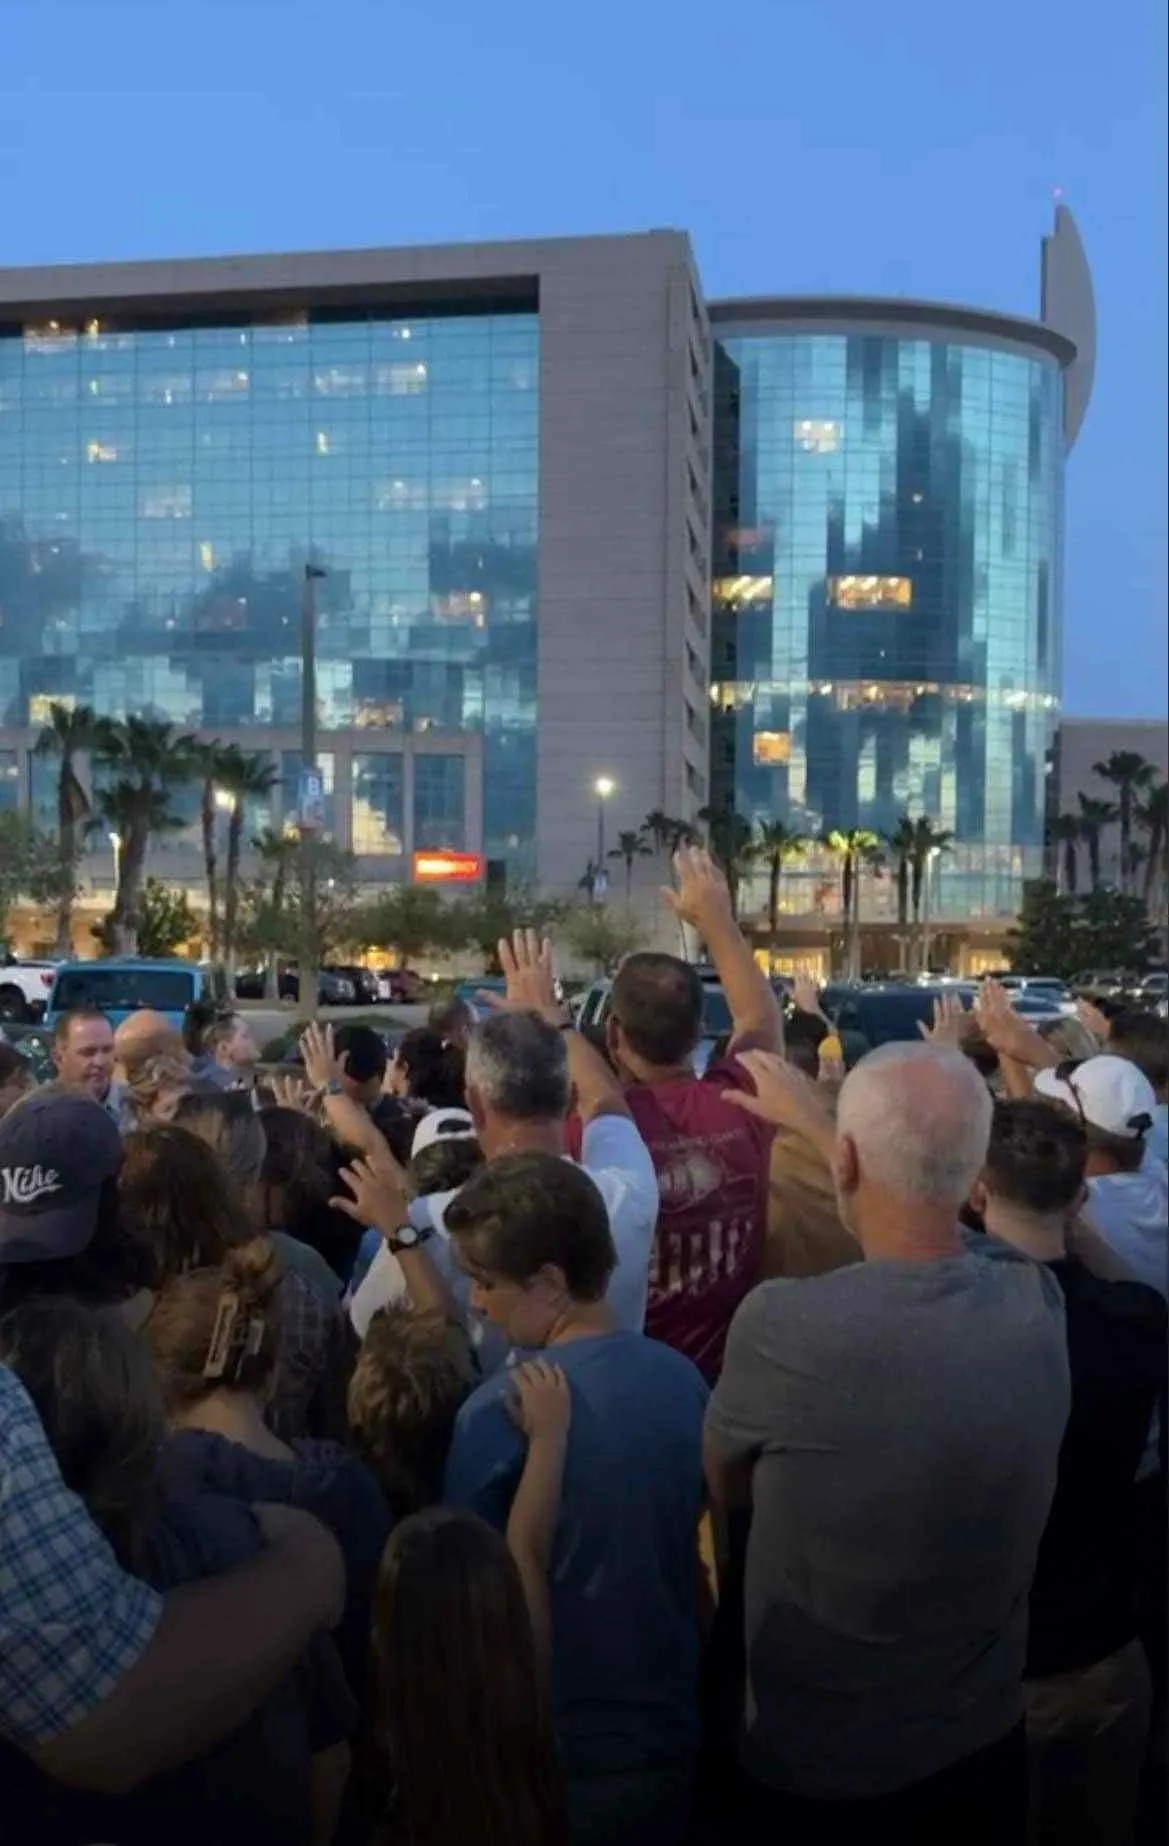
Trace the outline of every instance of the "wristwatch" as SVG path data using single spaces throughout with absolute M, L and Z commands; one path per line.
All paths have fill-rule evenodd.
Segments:
M 387 1239 L 388 1250 L 395 1255 L 420 1248 L 434 1236 L 434 1227 L 430 1225 L 418 1227 L 408 1221 L 402 1224 L 396 1232 Z
M 332 1077 L 328 1081 L 325 1087 L 325 1091 L 326 1095 L 331 1097 L 343 1094 L 343 1086 L 338 1078 Z

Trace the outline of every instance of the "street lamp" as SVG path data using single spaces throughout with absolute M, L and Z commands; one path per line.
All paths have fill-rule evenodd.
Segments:
M 298 1010 L 302 1020 L 312 1020 L 317 1007 L 317 939 L 315 865 L 312 832 L 320 826 L 316 731 L 316 584 L 326 576 L 325 570 L 308 561 L 304 567 L 301 606 L 301 680 L 302 684 L 300 796 L 299 813 L 301 892 L 299 959 Z
M 593 899 L 598 902 L 604 894 L 607 884 L 605 872 L 605 803 L 614 792 L 616 784 L 609 776 L 600 776 L 595 780 L 594 789 L 598 801 L 597 816 L 597 843 L 596 866 L 593 883 Z
M 121 867 L 122 836 L 117 831 L 110 831 L 109 838 L 113 854 L 113 858 L 115 885 L 115 892 L 120 883 Z
M 930 968 L 931 939 L 930 934 L 932 896 L 935 864 L 941 854 L 941 848 L 936 846 L 930 849 L 927 855 L 923 884 L 922 925 L 922 973 L 928 975 Z
M 233 792 L 227 789 L 216 787 L 214 795 L 215 805 L 219 811 L 227 813 L 234 812 L 237 804 L 237 797 Z

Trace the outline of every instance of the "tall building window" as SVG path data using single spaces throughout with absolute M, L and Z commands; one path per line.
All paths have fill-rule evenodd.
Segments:
M 295 821 L 298 812 L 299 782 L 302 759 L 300 752 L 281 752 L 281 807 L 283 822 L 286 827 Z M 336 826 L 335 763 L 333 754 L 318 752 L 316 765 L 322 777 L 324 801 L 324 831 L 327 836 L 333 836 Z
M 15 810 L 19 805 L 19 765 L 16 750 L 0 749 L 0 812 Z
M 418 754 L 414 761 L 414 838 L 416 849 L 444 848 L 459 851 L 465 848 L 465 759 L 461 754 Z
M 361 752 L 354 754 L 352 761 L 352 848 L 359 855 L 399 857 L 404 853 L 404 789 L 403 758 L 400 752 Z

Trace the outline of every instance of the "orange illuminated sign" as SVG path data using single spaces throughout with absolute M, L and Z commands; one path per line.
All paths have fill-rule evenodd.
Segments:
M 484 867 L 483 855 L 440 850 L 414 852 L 412 860 L 413 880 L 421 882 L 473 882 L 482 878 Z

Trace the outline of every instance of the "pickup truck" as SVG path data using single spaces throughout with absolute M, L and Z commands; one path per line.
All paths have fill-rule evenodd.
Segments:
M 43 1016 L 57 965 L 47 961 L 21 961 L 5 951 L 0 957 L 0 1020 L 21 1023 L 35 1022 Z

